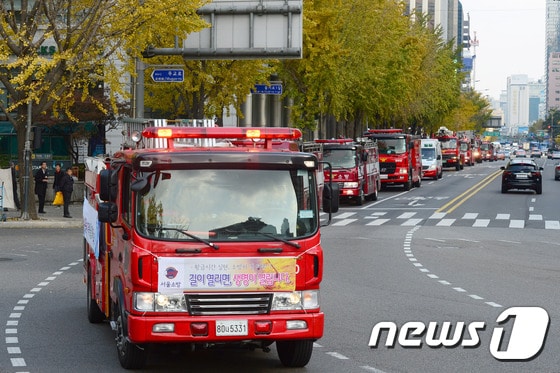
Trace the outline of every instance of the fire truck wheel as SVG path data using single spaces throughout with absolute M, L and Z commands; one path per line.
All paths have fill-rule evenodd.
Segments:
M 410 179 L 405 183 L 403 185 L 405 191 L 409 191 L 412 187 L 412 182 Z
M 310 360 L 313 350 L 313 340 L 294 340 L 292 341 L 277 341 L 276 343 L 277 353 L 282 364 L 287 367 L 304 367 Z
M 364 204 L 365 200 L 365 196 L 362 189 L 362 192 L 361 190 L 360 194 L 356 199 L 356 205 L 358 206 L 362 206 Z
M 147 355 L 147 350 L 142 346 L 129 342 L 126 321 L 123 310 L 121 305 L 117 303 L 116 307 L 118 314 L 116 321 L 116 343 L 119 361 L 122 367 L 126 369 L 139 369 L 143 367 L 145 363 Z
M 97 304 L 96 300 L 92 298 L 92 293 L 91 288 L 92 290 L 91 276 L 89 268 L 88 269 L 87 282 L 86 287 L 87 285 L 87 313 L 88 319 L 90 323 L 99 323 L 105 320 L 105 315 L 100 309 Z

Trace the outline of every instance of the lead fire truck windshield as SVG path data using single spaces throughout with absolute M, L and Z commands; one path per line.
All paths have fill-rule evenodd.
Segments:
M 153 172 L 149 178 L 149 189 L 145 194 L 137 193 L 136 228 L 140 234 L 155 239 L 193 241 L 192 235 L 212 241 L 234 241 L 287 239 L 305 236 L 315 233 L 318 228 L 318 213 L 316 189 L 314 172 L 302 169 L 294 170 L 222 169 L 194 169 L 189 170 L 169 170 Z M 189 232 L 188 236 L 180 231 Z
M 377 139 L 378 148 L 380 154 L 390 155 L 393 154 L 401 154 L 406 153 L 406 138 L 392 138 L 390 139 Z
M 331 164 L 334 169 L 345 168 L 351 168 L 356 167 L 355 150 L 351 149 L 323 149 L 323 160 Z

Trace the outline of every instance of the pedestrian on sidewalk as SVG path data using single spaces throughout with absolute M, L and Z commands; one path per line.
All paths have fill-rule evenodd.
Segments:
M 74 179 L 72 175 L 72 168 L 68 167 L 64 175 L 63 175 L 59 184 L 59 190 L 63 192 L 64 208 L 64 218 L 71 218 L 69 211 L 69 206 L 73 190 L 74 183 Z
M 35 185 L 35 193 L 38 197 L 39 204 L 38 213 L 43 214 L 45 213 L 44 209 L 46 194 L 47 189 L 48 177 L 47 163 L 43 161 L 39 170 L 35 173 L 34 177 Z
M 64 171 L 61 168 L 61 164 L 56 162 L 54 174 L 53 189 L 53 196 L 57 197 L 56 196 L 56 193 L 60 191 L 61 191 L 60 186 L 61 181 L 64 175 Z M 60 205 L 56 205 L 57 208 L 60 208 Z

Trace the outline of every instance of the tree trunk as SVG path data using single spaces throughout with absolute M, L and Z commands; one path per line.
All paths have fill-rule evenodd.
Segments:
M 28 190 L 24 191 L 25 185 L 23 176 L 25 173 L 25 161 L 24 157 L 27 120 L 27 114 L 18 113 L 18 119 L 17 124 L 15 127 L 17 136 L 18 150 L 18 169 L 19 167 L 18 179 L 20 187 L 19 189 L 20 193 L 20 199 L 22 215 L 26 208 L 25 204 L 25 193 L 27 192 L 27 211 L 30 219 L 37 220 L 38 218 L 35 201 L 34 186 L 34 181 L 31 162 L 31 154 L 30 154 L 28 175 L 29 177 Z

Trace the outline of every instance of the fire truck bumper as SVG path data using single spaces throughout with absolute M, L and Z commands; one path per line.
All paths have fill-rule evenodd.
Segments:
M 194 316 L 142 316 L 128 315 L 128 330 L 130 340 L 134 343 L 182 343 L 213 342 L 222 343 L 255 340 L 271 340 L 318 339 L 322 337 L 324 329 L 324 315 L 321 311 L 317 313 L 264 315 L 256 316 L 251 315 L 226 317 L 222 316 Z
M 341 189 L 340 192 L 340 197 L 344 198 L 345 197 L 350 197 L 359 196 L 359 194 L 360 194 L 358 189 Z
M 403 183 L 407 182 L 409 177 L 408 174 L 382 174 L 381 177 L 381 183 L 393 184 L 394 183 Z
M 433 169 L 435 170 L 426 170 L 422 171 L 422 177 L 425 178 L 433 178 L 437 176 L 437 170 Z

